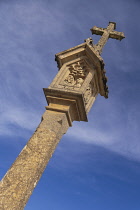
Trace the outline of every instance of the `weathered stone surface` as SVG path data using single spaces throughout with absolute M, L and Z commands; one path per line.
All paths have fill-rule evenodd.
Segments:
M 114 22 L 109 22 L 109 24 L 107 28 L 100 28 L 95 26 L 92 28 L 91 29 L 92 34 L 100 35 L 102 36 L 97 45 L 95 45 L 95 49 L 97 53 L 101 54 L 102 52 L 102 50 L 108 39 L 111 38 L 116 39 L 121 41 L 124 37 L 125 39 L 124 33 L 122 32 L 118 32 L 113 30 L 116 28 L 116 23 Z
M 83 121 L 87 121 L 87 114 L 90 110 L 98 94 L 99 93 L 107 98 L 106 87 L 103 80 L 105 77 L 103 71 L 103 67 L 104 67 L 102 58 L 98 54 L 98 58 L 91 43 L 91 39 L 86 41 L 86 43 L 62 52 L 57 54 L 56 57 L 60 69 L 58 73 L 48 88 L 44 88 L 44 91 L 48 104 L 53 103 L 55 96 L 58 104 L 58 101 L 68 100 L 75 100 L 75 113 L 72 118 L 72 120 Z
M 13 210 L 18 210 L 23 209 L 31 194 L 42 174 L 57 145 L 60 140 L 62 136 L 67 130 L 69 126 L 66 115 L 65 113 L 56 112 L 47 110 L 44 114 L 42 121 L 33 135 L 16 160 L 12 166 L 6 174 L 2 180 L 0 184 L 0 209 Z
M 86 42 L 82 44 L 64 51 L 60 53 L 56 54 L 56 60 L 58 64 L 59 70 L 59 72 L 49 87 L 51 89 L 64 89 L 64 85 L 66 89 L 62 92 L 67 91 L 75 92 L 83 94 L 85 89 L 87 88 L 92 79 L 95 79 L 94 83 L 98 90 L 98 93 L 106 98 L 108 98 L 108 88 L 106 84 L 107 80 L 105 75 L 104 64 L 102 57 L 97 53 L 95 45 L 92 44 L 92 40 L 93 39 L 89 38 L 84 41 Z M 85 73 L 86 73 L 85 78 L 80 78 L 80 85 L 79 83 L 77 88 L 77 82 L 75 78 L 73 78 L 73 74 L 71 77 L 71 72 L 69 71 L 69 67 L 71 66 L 75 67 L 77 63 L 81 63 L 85 64 L 80 66 Z M 64 84 L 64 78 L 65 78 L 69 77 L 67 76 L 70 75 L 69 82 L 71 78 L 71 81 L 68 86 L 68 82 Z M 89 110 L 87 111 L 87 107 L 86 110 L 87 113 Z

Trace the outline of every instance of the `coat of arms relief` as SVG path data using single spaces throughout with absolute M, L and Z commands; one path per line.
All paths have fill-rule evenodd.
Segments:
M 67 70 L 68 71 L 64 70 L 66 73 L 62 76 L 61 81 L 60 81 L 58 86 L 59 88 L 63 88 L 67 90 L 78 91 L 80 91 L 82 86 L 88 75 L 90 71 L 90 67 L 88 67 L 88 64 L 83 60 L 81 60 L 67 66 Z M 83 94 L 83 97 L 85 105 L 87 106 L 90 100 L 91 99 L 95 96 L 97 92 L 96 87 L 94 80 L 94 75 L 91 79 L 91 80 L 88 84 L 87 82 L 87 87 L 85 87 L 86 89 Z
M 82 59 L 81 61 L 79 61 L 75 63 L 68 66 L 69 74 L 66 76 L 61 84 L 62 84 L 64 88 L 69 89 L 73 89 L 77 88 L 76 89 L 81 87 L 88 73 L 89 72 L 88 67 L 86 64 Z

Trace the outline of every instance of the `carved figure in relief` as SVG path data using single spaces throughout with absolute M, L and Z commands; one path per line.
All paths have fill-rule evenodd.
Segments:
M 75 86 L 80 88 L 84 80 L 82 78 L 78 78 L 76 81 L 76 82 Z
M 70 73 L 69 74 L 64 81 L 65 88 L 67 87 L 65 86 L 70 86 L 68 87 L 72 86 L 72 88 L 80 88 L 82 85 L 87 74 L 87 66 L 86 66 L 84 61 L 79 61 L 81 62 L 78 62 L 69 66 L 69 69 Z
M 84 97 L 85 104 L 87 104 L 89 100 L 93 93 L 93 88 L 91 84 L 90 83 L 89 88 L 88 86 L 85 92 Z
M 68 86 L 72 86 L 76 83 L 75 82 L 73 75 L 69 74 L 68 76 L 64 81 Z

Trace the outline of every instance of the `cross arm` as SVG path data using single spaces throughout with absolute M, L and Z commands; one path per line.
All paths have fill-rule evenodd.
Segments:
M 99 35 L 103 35 L 105 29 L 100 27 L 100 28 L 95 26 L 94 27 L 90 29 L 93 35 L 94 34 Z
M 124 33 L 122 32 L 112 31 L 111 33 L 110 31 L 109 38 L 111 38 L 116 39 L 121 41 L 124 37 L 125 39 Z
M 123 32 L 111 31 L 109 34 L 109 38 L 117 39 L 118 40 L 123 40 L 121 39 L 125 38 L 124 33 Z M 94 27 L 90 29 L 92 33 L 92 34 L 101 35 L 102 36 L 106 30 L 105 28 L 102 28 L 94 26 Z

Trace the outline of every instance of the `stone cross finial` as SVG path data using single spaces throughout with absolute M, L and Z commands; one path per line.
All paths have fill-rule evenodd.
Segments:
M 111 38 L 116 39 L 121 41 L 124 37 L 125 39 L 124 33 L 122 32 L 118 32 L 113 30 L 116 29 L 116 23 L 114 22 L 109 22 L 109 24 L 107 28 L 101 28 L 94 26 L 94 27 L 90 29 L 92 33 L 93 34 L 100 35 L 102 36 L 97 44 L 96 46 L 95 44 L 95 48 L 96 52 L 98 52 L 100 55 L 102 52 L 102 50 L 108 39 Z

